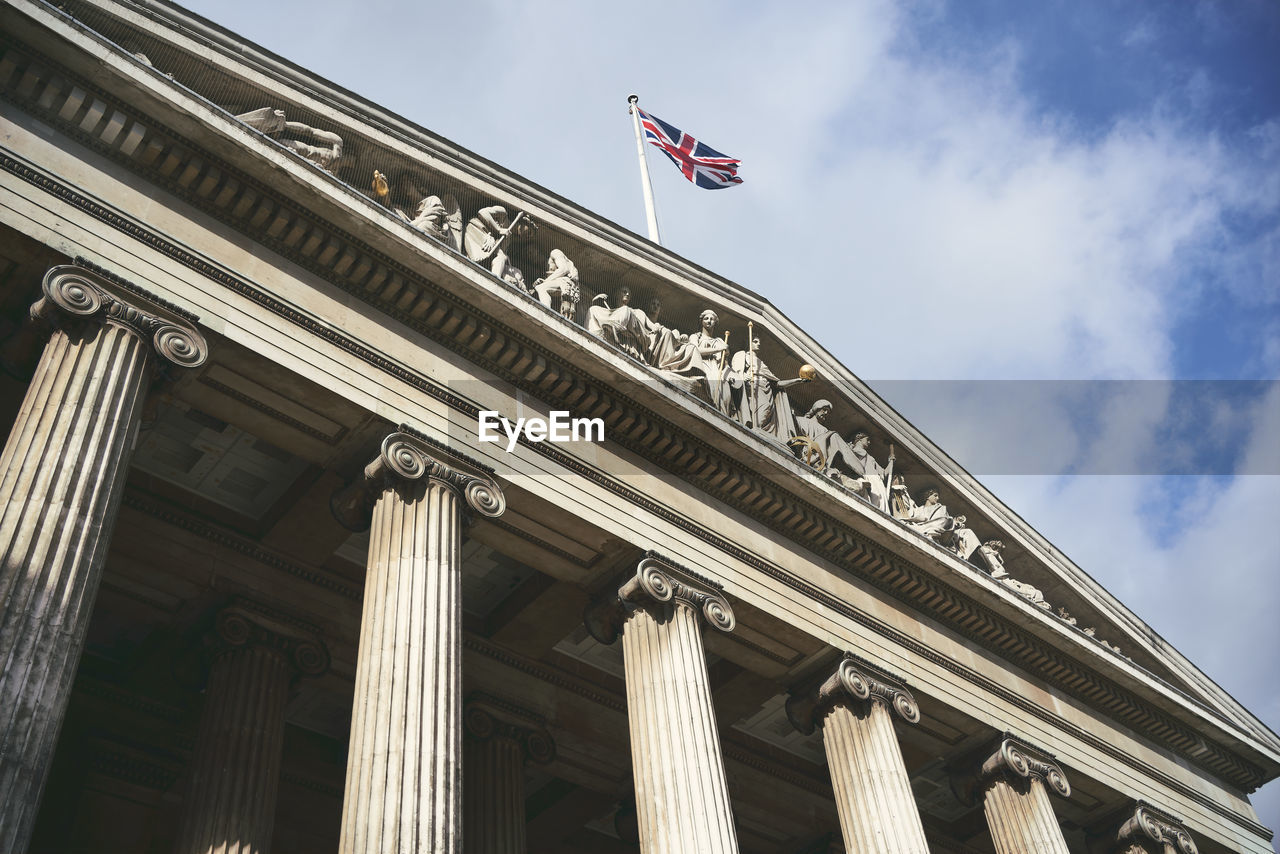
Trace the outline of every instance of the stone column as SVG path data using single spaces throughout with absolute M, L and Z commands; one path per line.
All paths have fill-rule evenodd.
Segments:
M 632 758 L 641 849 L 644 854 L 737 854 L 737 841 L 714 715 L 701 636 L 702 618 L 721 631 L 732 631 L 734 615 L 718 584 L 650 553 L 639 565 L 636 573 L 613 596 L 588 608 L 587 626 L 596 639 L 609 644 L 622 635 Z
M 1176 818 L 1142 801 L 1138 801 L 1132 811 L 1114 833 L 1107 850 L 1113 854 L 1198 854 L 1198 848 L 1186 827 Z
M 193 325 L 196 318 L 137 288 L 73 265 L 52 268 L 43 281 L 43 297 L 32 307 L 32 316 L 53 328 L 0 459 L 0 675 L 0 851 L 25 851 L 84 641 L 137 434 L 142 406 L 157 362 L 195 368 L 206 360 L 207 344 Z
M 261 854 L 269 852 L 278 786 L 289 687 L 296 675 L 318 676 L 328 668 L 328 652 L 316 636 L 247 603 L 237 603 L 219 612 L 215 623 L 212 665 L 194 751 L 189 785 L 185 797 L 176 854 Z
M 997 854 L 1070 854 L 1049 799 L 1048 789 L 1063 797 L 1070 797 L 1070 787 L 1061 769 L 1049 755 L 1007 735 L 999 741 L 995 750 L 982 761 L 976 781 L 983 792 L 985 815 Z
M 359 647 L 340 845 L 341 854 L 380 854 L 391 851 L 455 854 L 461 851 L 461 535 L 464 503 L 481 515 L 497 516 L 506 508 L 501 490 L 485 468 L 404 427 L 384 439 L 379 456 L 366 468 L 362 479 L 334 500 L 335 515 L 351 528 L 366 523 L 372 503 L 372 525 Z
M 524 766 L 527 761 L 546 763 L 554 759 L 554 742 L 540 718 L 506 701 L 484 695 L 477 695 L 469 699 L 464 710 L 465 737 L 464 742 L 464 833 L 467 854 L 526 854 L 526 827 Z
M 910 724 L 920 721 L 919 709 L 911 693 L 896 680 L 880 675 L 848 654 L 833 674 L 815 690 L 789 698 L 786 713 L 794 726 L 806 735 L 821 725 L 846 850 L 853 852 L 882 852 L 886 854 L 928 854 L 929 849 L 892 720 L 893 713 Z

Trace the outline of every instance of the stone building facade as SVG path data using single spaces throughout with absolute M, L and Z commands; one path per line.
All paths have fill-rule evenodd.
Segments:
M 0 9 L 0 325 L 0 405 L 9 428 L 0 467 L 0 712 L 0 851 L 452 852 L 1271 852 L 1247 794 L 1280 773 L 1279 739 L 763 299 L 178 8 L 159 2 L 5 0 Z M 561 412 L 602 425 L 603 441 L 478 440 L 484 412 L 513 422 Z

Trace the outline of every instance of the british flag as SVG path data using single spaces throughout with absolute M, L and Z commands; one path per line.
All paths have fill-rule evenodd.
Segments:
M 742 183 L 742 179 L 736 175 L 740 160 L 726 156 L 678 129 L 636 107 L 647 140 L 669 157 L 686 178 L 700 187 L 708 189 L 719 189 Z

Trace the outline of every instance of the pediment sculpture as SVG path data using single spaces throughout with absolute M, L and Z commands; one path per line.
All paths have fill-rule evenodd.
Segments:
M 331 173 L 343 154 L 343 139 L 335 133 L 312 127 L 302 122 L 288 121 L 283 110 L 265 107 L 236 115 L 236 119 L 270 137 L 278 143 L 324 171 Z

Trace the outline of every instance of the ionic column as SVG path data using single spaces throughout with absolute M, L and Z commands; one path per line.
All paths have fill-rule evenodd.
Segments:
M 1061 829 L 1049 800 L 1048 789 L 1063 797 L 1070 796 L 1070 787 L 1061 769 L 1051 756 L 1006 735 L 1000 740 L 996 749 L 981 764 L 977 781 L 983 792 L 985 815 L 997 854 L 1069 854 Z
M 848 852 L 882 852 L 886 854 L 928 854 L 929 850 L 892 719 L 893 713 L 910 724 L 920 721 L 919 707 L 905 687 L 858 664 L 852 657 L 843 659 L 835 672 L 814 691 L 789 698 L 786 713 L 794 726 L 806 734 L 821 726 L 845 847 Z
M 53 326 L 0 461 L 0 851 L 25 851 L 89 622 L 138 429 L 143 402 L 157 362 L 189 367 L 201 365 L 207 356 L 206 342 L 192 324 L 195 318 L 149 294 L 74 266 L 52 268 L 43 281 L 43 296 L 32 308 L 33 318 Z
M 526 762 L 547 763 L 555 757 L 554 742 L 540 718 L 508 702 L 478 694 L 467 701 L 464 711 L 464 757 L 465 761 L 464 830 L 467 854 L 526 854 L 526 826 L 524 768 Z
M 497 516 L 505 509 L 502 491 L 484 469 L 403 426 L 383 441 L 380 454 L 365 470 L 363 479 L 334 500 L 335 513 L 347 525 L 355 528 L 373 507 L 340 842 L 341 854 L 379 854 L 390 851 L 454 854 L 461 851 L 461 582 L 460 545 L 464 503 L 480 515 Z
M 176 854 L 260 854 L 269 851 L 278 789 L 287 700 L 291 681 L 298 675 L 318 676 L 328 668 L 328 652 L 318 638 L 243 602 L 220 611 L 215 622 L 212 664 L 193 756 L 190 782 L 184 801 Z
M 1186 827 L 1175 817 L 1139 800 L 1133 810 L 1115 833 L 1108 850 L 1116 854 L 1198 854 L 1198 848 Z
M 736 854 L 737 842 L 714 715 L 701 636 L 701 619 L 723 632 L 734 628 L 733 612 L 717 584 L 651 554 L 639 563 L 636 575 L 623 585 L 615 596 L 590 608 L 586 620 L 593 637 L 607 644 L 622 636 L 633 769 L 641 847 L 643 854 Z

